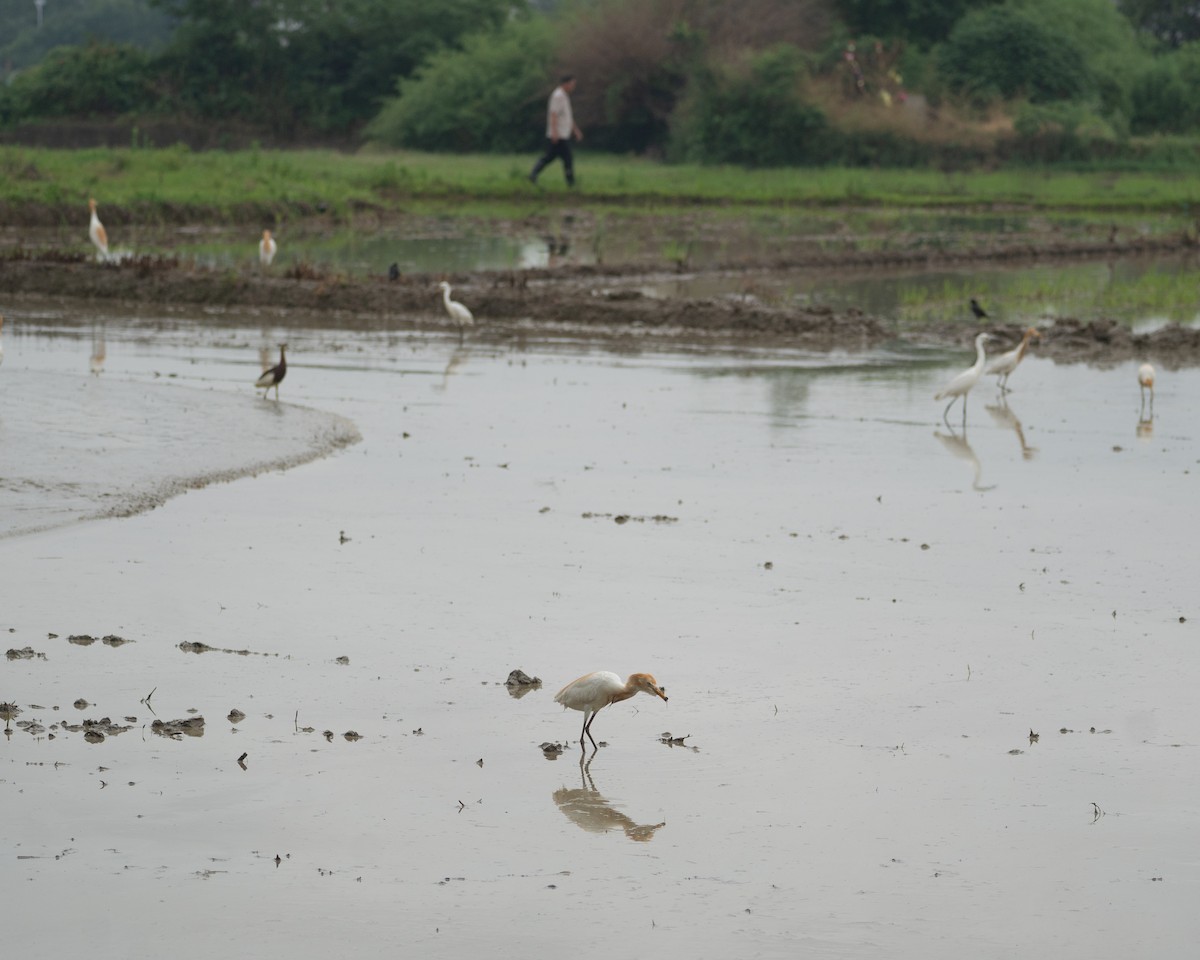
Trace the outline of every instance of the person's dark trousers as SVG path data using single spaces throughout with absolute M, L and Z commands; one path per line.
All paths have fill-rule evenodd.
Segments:
M 568 186 L 574 186 L 573 156 L 569 140 L 561 139 L 555 142 L 548 141 L 547 152 L 538 160 L 530 174 L 530 180 L 535 181 L 542 170 L 556 158 L 560 158 L 563 164 L 565 177 Z

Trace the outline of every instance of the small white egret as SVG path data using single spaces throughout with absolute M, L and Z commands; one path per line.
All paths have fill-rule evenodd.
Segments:
M 984 344 L 992 338 L 987 332 L 978 334 L 975 340 L 977 355 L 976 363 L 970 368 L 954 377 L 945 388 L 934 396 L 935 401 L 949 397 L 950 401 L 943 414 L 944 421 L 949 425 L 947 418 L 949 409 L 960 396 L 963 400 L 963 420 L 965 425 L 966 417 L 967 395 L 976 384 L 982 375 L 986 361 Z
M 97 216 L 97 201 L 92 197 L 89 201 L 89 206 L 91 215 L 89 229 L 89 236 L 92 242 L 97 248 L 102 258 L 107 258 L 109 254 L 107 232 Z
M 256 388 L 264 389 L 263 399 L 267 397 L 271 387 L 275 388 L 277 401 L 279 397 L 279 385 L 286 376 L 287 368 L 285 353 L 286 343 L 280 345 L 280 363 L 261 373 L 255 384 Z
M 998 375 L 997 385 L 1002 394 L 1009 392 L 1007 386 L 1008 378 L 1021 362 L 1028 348 L 1031 338 L 1041 339 L 1041 334 L 1037 329 L 1031 326 L 1025 332 L 1020 342 L 1015 348 L 1000 355 L 987 364 L 985 373 Z
M 1137 373 L 1137 377 L 1142 395 L 1143 401 L 1145 396 L 1145 392 L 1148 388 L 1153 400 L 1153 395 L 1156 372 L 1154 367 L 1149 363 L 1144 363 L 1139 366 Z
M 474 321 L 471 311 L 461 303 L 451 299 L 451 285 L 445 281 L 441 281 L 439 285 L 443 293 L 443 302 L 446 310 L 452 320 L 458 327 L 461 341 L 466 327 L 473 325 Z
M 261 266 L 270 266 L 272 263 L 277 251 L 277 244 L 272 235 L 270 229 L 264 229 L 259 246 L 259 257 Z
M 1145 407 L 1146 391 L 1148 388 L 1150 395 L 1150 414 L 1153 419 L 1154 386 L 1156 374 L 1155 368 L 1149 363 L 1144 363 L 1139 366 L 1137 374 L 1141 395 L 1141 399 L 1143 411 Z
M 590 728 L 597 712 L 604 707 L 630 698 L 642 691 L 668 701 L 664 688 L 658 685 L 654 677 L 646 673 L 633 673 L 624 683 L 616 673 L 605 671 L 598 671 L 583 676 L 571 682 L 556 694 L 555 701 L 567 708 L 583 711 L 584 719 L 580 740 L 581 747 L 584 746 L 584 736 L 589 737 L 595 749 L 597 745 L 590 732 Z

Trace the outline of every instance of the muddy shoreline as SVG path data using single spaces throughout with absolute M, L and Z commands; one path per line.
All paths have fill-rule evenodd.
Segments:
M 328 326 L 333 315 L 341 328 L 454 333 L 436 295 L 437 280 L 450 279 L 457 297 L 470 305 L 478 322 L 467 336 L 478 342 L 503 343 L 545 336 L 630 345 L 789 347 L 818 350 L 862 349 L 901 339 L 929 346 L 968 345 L 977 331 L 976 323 L 946 322 L 906 331 L 890 320 L 855 309 L 769 305 L 751 296 L 655 299 L 632 287 L 638 280 L 699 275 L 680 266 L 656 270 L 643 263 L 561 266 L 556 268 L 403 275 L 397 279 L 324 271 L 301 262 L 278 274 L 211 269 L 173 257 L 137 257 L 101 264 L 80 253 L 15 250 L 0 259 L 0 294 L 143 305 L 188 305 L 223 308 L 212 315 L 213 325 L 245 322 L 241 309 L 277 311 L 296 327 Z M 1119 242 L 1092 241 L 980 246 L 953 251 L 842 251 L 709 265 L 702 273 L 754 274 L 780 270 L 846 271 L 1074 261 L 1137 255 L 1177 255 L 1194 249 L 1195 240 L 1187 233 L 1168 237 L 1142 237 Z M 1200 364 L 1200 331 L 1172 324 L 1149 333 L 1135 333 L 1109 317 L 1056 318 L 1037 352 L 1058 362 L 1116 363 L 1146 356 L 1171 367 Z M 1019 338 L 1018 325 L 987 327 L 1004 341 Z

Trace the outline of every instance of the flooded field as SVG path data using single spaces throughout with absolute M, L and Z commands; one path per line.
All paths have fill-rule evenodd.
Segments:
M 1200 636 L 1195 584 L 1200 368 L 1161 372 L 1152 412 L 1142 404 L 1132 361 L 1100 369 L 1027 358 L 1002 402 L 988 378 L 946 425 L 932 395 L 972 360 L 964 351 L 888 345 L 861 352 L 616 353 L 562 340 L 506 346 L 397 332 L 290 326 L 267 316 L 210 326 L 203 312 L 79 318 L 16 302 L 7 304 L 0 435 L 4 478 L 36 477 L 49 491 L 0 486 L 5 523 L 24 503 L 52 529 L 0 538 L 1 627 L 12 653 L 0 669 L 6 735 L 0 749 L 8 947 L 17 956 L 247 955 L 317 958 L 338 950 L 454 958 L 468 955 L 908 958 L 1189 956 L 1200 933 L 1200 803 Z M 640 696 L 600 712 L 593 728 L 600 750 L 579 751 L 580 715 L 552 702 L 561 685 L 588 671 L 653 672 L 671 700 Z M 96 497 L 219 473 L 254 475 L 202 487 L 136 516 L 79 522 L 59 511 L 74 480 Z M 290 344 L 280 405 L 254 395 L 261 350 Z M 515 697 L 503 681 L 517 667 L 543 683 Z M 330 430 L 347 446 L 289 470 L 271 467 L 319 454 Z M 103 372 L 90 372 L 103 319 Z

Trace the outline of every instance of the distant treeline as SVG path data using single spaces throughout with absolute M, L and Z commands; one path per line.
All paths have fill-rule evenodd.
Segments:
M 31 29 L 32 3 L 2 1 L 0 23 L 14 39 L 1 48 L 7 79 L 0 91 L 0 129 L 62 121 L 173 121 L 259 131 L 271 142 L 368 139 L 399 147 L 462 152 L 532 150 L 539 142 L 546 99 L 559 72 L 576 73 L 575 113 L 591 144 L 606 150 L 682 160 L 760 166 L 821 163 L 954 166 L 1009 159 L 1060 161 L 1168 156 L 1171 162 L 1196 163 L 1196 150 L 1177 138 L 1200 136 L 1200 7 L 1189 0 L 836 0 L 440 0 L 94 0 L 56 0 L 56 18 Z M 1170 151 L 1145 138 L 1171 134 Z

